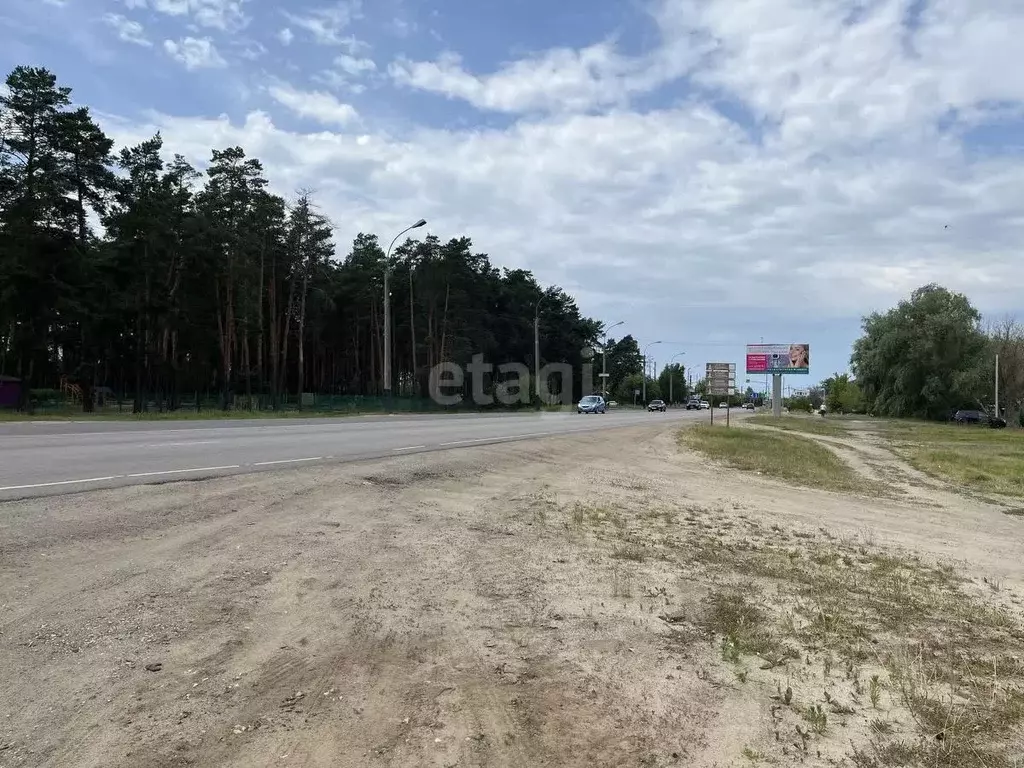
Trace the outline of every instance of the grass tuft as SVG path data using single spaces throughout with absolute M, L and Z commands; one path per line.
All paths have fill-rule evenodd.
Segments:
M 887 491 L 883 485 L 860 476 L 845 462 L 832 452 L 818 443 L 796 435 L 750 429 L 717 427 L 702 425 L 680 431 L 680 441 L 713 459 L 741 470 L 750 471 L 803 486 L 833 491 L 883 496 Z
M 783 416 L 776 418 L 770 415 L 759 415 L 749 418 L 747 423 L 763 426 L 773 427 L 781 430 L 827 436 L 841 437 L 849 434 L 849 430 L 844 425 L 820 416 Z
M 1014 429 L 996 430 L 981 426 L 960 426 L 911 421 L 891 421 L 885 423 L 885 434 L 895 451 L 917 469 L 939 479 L 973 491 L 1015 497 L 1024 497 L 1024 431 Z

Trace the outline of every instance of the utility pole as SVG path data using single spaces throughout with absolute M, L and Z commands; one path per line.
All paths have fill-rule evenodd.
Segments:
M 539 309 L 545 297 L 543 294 L 535 304 L 534 333 L 534 360 L 535 392 L 539 404 L 541 396 L 540 373 L 540 354 L 539 331 Z
M 645 407 L 647 403 L 646 396 L 646 381 L 648 369 L 647 362 L 648 359 L 647 354 L 647 350 L 651 346 L 663 343 L 662 341 L 655 341 L 650 343 L 644 348 L 643 355 L 643 363 L 642 386 L 643 393 L 642 396 L 642 401 Z
M 994 394 L 995 404 L 995 417 L 1000 419 L 999 400 L 999 355 L 995 354 L 995 390 Z

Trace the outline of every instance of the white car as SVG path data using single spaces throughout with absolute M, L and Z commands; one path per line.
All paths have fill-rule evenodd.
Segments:
M 703 401 L 700 401 L 700 408 L 703 409 L 710 409 L 711 407 L 709 402 L 705 400 L 701 400 Z
M 729 407 L 727 402 L 720 402 L 718 406 L 719 409 L 724 409 Z

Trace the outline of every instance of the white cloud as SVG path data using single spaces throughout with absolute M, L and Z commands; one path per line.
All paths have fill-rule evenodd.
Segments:
M 284 27 L 277 34 L 278 39 L 284 46 L 290 45 L 294 38 L 294 34 L 290 28 Z
M 119 14 L 107 13 L 103 18 L 106 23 L 115 29 L 120 40 L 137 45 L 149 47 L 153 44 L 145 37 L 144 29 L 140 23 L 129 19 Z
M 241 43 L 240 54 L 242 57 L 250 61 L 254 61 L 266 54 L 267 49 L 261 42 L 254 40 L 246 40 Z
M 350 75 L 355 76 L 375 71 L 377 67 L 374 61 L 368 58 L 352 56 L 347 54 L 338 55 L 334 60 L 335 66 L 342 71 Z
M 302 117 L 311 118 L 323 124 L 345 126 L 357 120 L 359 114 L 351 105 L 343 103 L 330 94 L 322 92 L 312 92 L 300 91 L 287 84 L 270 86 L 267 91 L 276 101 Z
M 611 43 L 600 43 L 578 50 L 563 48 L 552 50 L 538 56 L 506 64 L 499 71 L 478 77 L 465 71 L 457 54 L 448 51 L 435 62 L 396 61 L 389 68 L 389 73 L 398 83 L 466 101 L 481 109 L 513 113 L 541 110 L 586 110 L 600 106 L 625 105 L 631 95 L 647 92 L 684 74 L 698 60 L 698 52 L 664 54 L 660 52 L 650 57 L 633 59 L 619 54 Z
M 200 38 L 186 37 L 178 41 L 164 40 L 163 47 L 167 53 L 185 66 L 189 70 L 193 70 L 205 68 L 217 68 L 226 66 L 226 62 L 217 50 L 210 38 Z
M 417 126 L 375 128 L 372 115 L 329 95 L 276 84 L 269 96 L 293 112 L 345 131 L 286 132 L 268 114 L 253 111 L 244 122 L 157 114 L 145 125 L 120 124 L 114 133 L 124 142 L 162 131 L 168 147 L 201 163 L 213 147 L 240 144 L 264 162 L 269 178 L 283 194 L 315 183 L 321 205 L 338 222 L 341 249 L 357 231 L 393 232 L 422 215 L 441 237 L 466 233 L 499 264 L 527 268 L 575 293 L 592 315 L 631 321 L 630 331 L 654 337 L 659 328 L 718 323 L 743 313 L 751 325 L 770 312 L 787 317 L 797 338 L 825 317 L 856 317 L 933 280 L 964 291 L 984 307 L 1013 308 L 1024 286 L 1018 265 L 1024 218 L 1018 211 L 1019 190 L 1024 187 L 1024 156 L 992 149 L 979 157 L 964 142 L 961 127 L 1024 111 L 1024 49 L 1014 42 L 1024 33 L 1024 6 L 1013 0 L 928 6 L 913 31 L 903 24 L 912 0 L 871 0 L 852 19 L 850 2 L 663 0 L 657 8 L 658 45 L 641 55 L 628 56 L 610 42 L 540 53 L 485 74 L 470 73 L 454 55 L 429 63 L 397 62 L 390 73 L 399 82 L 516 117 L 501 129 L 469 124 L 457 131 Z M 633 99 L 685 77 L 691 87 L 658 109 L 632 110 Z M 375 73 L 358 52 L 350 51 L 331 70 L 340 84 Z M 742 117 L 736 123 L 711 106 L 724 101 Z M 939 127 L 952 107 L 959 116 L 952 132 Z M 339 40 L 344 24 L 316 39 Z
M 200 26 L 219 29 L 225 31 L 238 31 L 247 25 L 249 20 L 242 9 L 247 0 L 149 0 L 150 7 L 157 12 L 172 16 L 187 16 Z M 145 0 L 126 0 L 130 7 L 143 4 Z
M 287 11 L 282 12 L 292 25 L 311 34 L 317 43 L 328 45 L 352 45 L 357 42 L 350 36 L 343 36 L 342 32 L 349 27 L 352 21 L 361 16 L 361 0 L 339 0 L 333 4 L 301 14 L 294 14 Z
M 345 54 L 341 54 L 334 59 L 332 68 L 317 73 L 313 79 L 333 89 L 354 94 L 363 93 L 366 89 L 365 82 L 371 78 L 379 80 L 376 63 L 371 58 Z

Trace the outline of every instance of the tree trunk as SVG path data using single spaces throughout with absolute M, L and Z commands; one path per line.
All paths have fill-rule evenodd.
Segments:
M 247 407 L 252 411 L 252 376 L 250 350 L 250 342 L 247 328 L 243 331 L 242 346 L 242 364 L 246 379 L 246 387 Z
M 418 387 L 418 373 L 415 325 L 413 266 L 410 261 L 409 268 L 409 295 L 410 329 L 411 369 L 411 380 L 410 385 L 413 389 L 412 394 L 415 396 L 419 394 L 416 390 Z
M 277 299 L 276 270 L 272 264 L 270 276 L 268 280 L 269 326 L 269 357 L 271 370 L 270 375 L 270 382 L 272 406 L 276 411 L 279 407 L 278 386 L 279 382 L 280 342 L 279 338 L 280 320 L 278 316 Z
M 298 327 L 297 352 L 297 400 L 300 411 L 302 407 L 302 397 L 304 386 L 305 371 L 304 348 L 304 336 L 306 304 L 306 293 L 308 276 L 308 272 L 304 279 Z
M 446 361 L 447 321 L 450 293 L 450 283 L 446 281 L 446 289 L 442 323 L 442 327 L 440 351 L 440 362 Z

